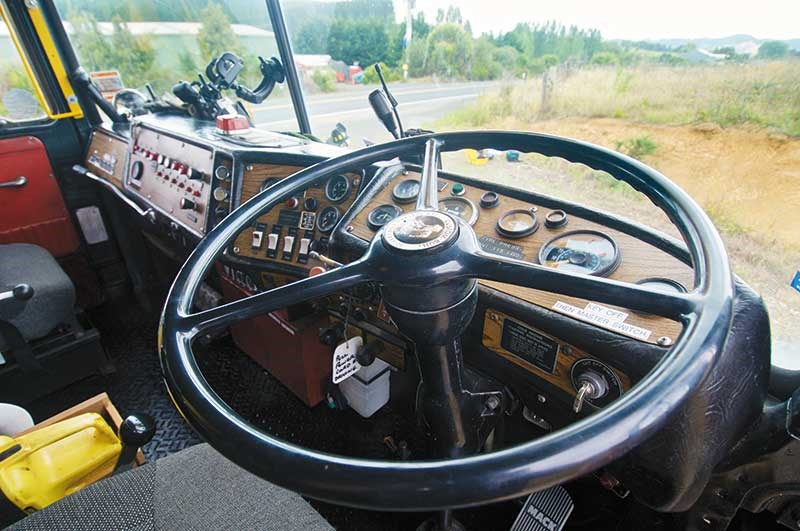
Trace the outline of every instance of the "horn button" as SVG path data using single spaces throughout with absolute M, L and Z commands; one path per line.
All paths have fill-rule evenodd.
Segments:
M 458 234 L 458 227 L 453 218 L 446 214 L 435 211 L 415 211 L 403 215 L 390 222 L 385 228 L 383 234 L 383 241 L 388 248 L 401 251 L 427 251 L 448 245 L 454 241 Z

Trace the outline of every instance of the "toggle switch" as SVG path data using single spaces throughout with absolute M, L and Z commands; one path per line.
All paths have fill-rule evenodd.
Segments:
M 270 233 L 268 236 L 268 250 L 273 251 L 277 250 L 279 235 L 278 233 Z
M 304 255 L 302 256 L 308 255 L 311 241 L 309 238 L 301 238 L 300 243 L 299 251 L 299 255 Z
M 252 236 L 252 242 L 251 244 L 253 249 L 260 249 L 262 245 L 263 235 L 263 231 L 253 231 Z
M 286 235 L 288 236 L 285 236 L 284 241 L 283 252 L 291 254 L 293 249 L 295 237 L 290 235 Z

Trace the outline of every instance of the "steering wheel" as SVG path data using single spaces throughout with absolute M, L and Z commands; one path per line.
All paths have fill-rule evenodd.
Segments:
M 725 249 L 711 221 L 687 194 L 661 174 L 631 158 L 588 143 L 541 134 L 491 131 L 422 135 L 364 148 L 320 163 L 284 179 L 248 201 L 207 234 L 180 270 L 165 303 L 158 334 L 163 375 L 174 403 L 186 420 L 215 448 L 242 467 L 274 483 L 310 497 L 344 505 L 379 510 L 434 510 L 483 504 L 520 496 L 581 476 L 622 456 L 656 432 L 682 403 L 697 390 L 721 354 L 732 316 L 733 281 Z M 434 393 L 469 393 L 462 381 L 460 335 L 474 315 L 479 278 L 592 300 L 682 321 L 685 330 L 652 371 L 634 387 L 609 406 L 561 430 L 529 442 L 490 453 L 468 455 L 470 436 L 462 432 L 470 407 L 460 403 L 439 410 L 435 420 L 458 434 L 442 459 L 411 462 L 367 460 L 319 452 L 278 439 L 249 424 L 217 395 L 200 371 L 192 351 L 192 341 L 204 331 L 346 289 L 368 280 L 379 284 L 385 305 L 401 332 L 413 339 L 426 387 Z M 474 231 L 466 222 L 438 210 L 436 177 L 440 153 L 468 148 L 514 150 L 559 157 L 607 172 L 640 190 L 669 215 L 686 241 L 695 276 L 695 289 L 689 293 L 669 293 L 609 279 L 561 271 L 483 252 Z M 192 300 L 204 276 L 225 247 L 260 214 L 318 181 L 381 161 L 418 156 L 425 151 L 417 208 L 392 220 L 377 232 L 361 258 L 317 275 L 208 310 L 192 313 Z

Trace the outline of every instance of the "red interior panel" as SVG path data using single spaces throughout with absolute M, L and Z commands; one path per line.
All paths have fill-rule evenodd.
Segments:
M 259 316 L 233 324 L 230 328 L 235 344 L 279 380 L 309 406 L 315 406 L 324 399 L 326 384 L 330 379 L 332 359 L 332 349 L 319 342 L 319 328 L 328 323 L 323 321 L 305 322 L 302 327 L 283 319 L 279 311 L 267 316 Z M 239 299 L 246 295 L 244 291 L 222 276 L 223 294 L 226 302 Z
M 79 240 L 63 200 L 43 144 L 38 138 L 27 136 L 0 140 L 0 183 L 12 181 L 23 175 L 28 181 L 23 187 L 7 188 L 0 188 L 0 243 L 14 243 L 23 242 L 36 244 L 45 248 L 57 257 L 65 256 L 76 251 L 79 246 Z

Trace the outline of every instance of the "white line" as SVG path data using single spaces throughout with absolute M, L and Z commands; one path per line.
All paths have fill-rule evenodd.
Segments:
M 413 102 L 404 104 L 404 108 L 412 106 L 458 99 L 467 99 L 476 97 L 480 95 L 479 93 L 474 93 L 472 94 L 458 95 Z M 322 118 L 326 118 L 336 116 L 342 116 L 351 114 L 355 114 L 371 110 L 370 106 L 362 108 L 344 111 L 340 111 L 310 116 L 312 121 Z M 273 126 L 279 124 L 295 124 L 297 119 L 290 119 L 288 120 L 269 122 L 268 126 Z
M 455 87 L 443 87 L 428 89 L 423 89 L 400 92 L 394 92 L 393 96 L 401 96 L 413 94 L 418 94 L 443 91 L 449 91 L 470 88 L 468 84 Z M 344 98 L 332 98 L 316 100 L 309 99 L 305 102 L 307 106 L 319 104 L 336 103 L 341 102 L 363 100 L 367 97 L 364 93 L 360 95 Z M 292 104 L 285 104 L 272 106 L 267 104 L 251 105 L 250 108 L 257 111 L 262 109 L 275 110 L 294 107 Z M 494 85 L 486 84 L 486 89 Z M 410 105 L 410 103 L 406 103 L 403 105 Z

